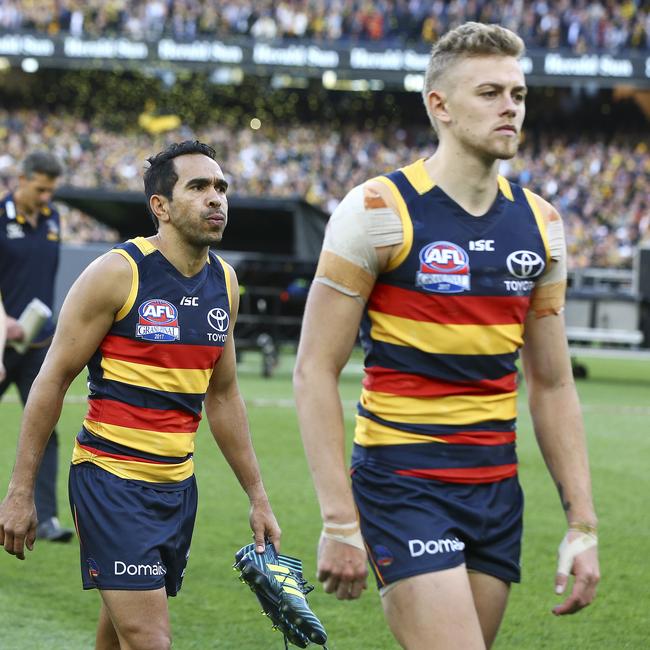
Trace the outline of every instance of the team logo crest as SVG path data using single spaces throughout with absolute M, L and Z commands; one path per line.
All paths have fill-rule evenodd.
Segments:
M 6 232 L 7 239 L 17 239 L 25 237 L 25 233 L 23 229 L 22 225 L 15 222 L 7 223 Z
M 444 241 L 438 241 L 429 244 L 420 250 L 419 256 L 420 266 L 416 276 L 416 285 L 426 291 L 440 293 L 457 293 L 470 290 L 470 273 L 469 256 L 465 250 L 452 242 Z
M 176 307 L 168 301 L 160 299 L 151 299 L 141 304 L 138 309 L 139 320 L 136 329 L 136 336 L 145 340 L 158 342 L 165 341 L 172 341 L 180 339 L 180 329 L 178 321 L 178 311 Z
M 533 278 L 541 274 L 545 266 L 543 259 L 536 252 L 525 250 L 519 250 L 509 254 L 506 261 L 507 267 L 510 273 L 515 277 L 523 279 Z
M 88 568 L 88 572 L 91 579 L 95 580 L 100 574 L 99 566 L 94 559 L 88 558 L 87 562 Z
M 378 566 L 385 567 L 389 566 L 394 562 L 394 557 L 391 551 L 386 546 L 380 545 L 376 545 L 373 549 L 375 557 L 375 560 Z

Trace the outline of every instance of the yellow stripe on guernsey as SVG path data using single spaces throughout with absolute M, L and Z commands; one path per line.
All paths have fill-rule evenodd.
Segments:
M 357 415 L 354 439 L 354 442 L 362 446 L 406 444 L 427 443 L 435 442 L 436 443 L 449 444 L 447 440 L 443 438 L 403 431 L 383 425 L 367 418 Z
M 503 195 L 510 201 L 514 201 L 514 197 L 512 191 L 509 181 L 503 176 L 499 175 L 497 178 L 499 188 Z
M 389 189 L 397 207 L 403 231 L 403 241 L 396 253 L 390 260 L 386 271 L 394 270 L 405 260 L 409 253 L 413 242 L 413 225 L 405 202 L 401 194 L 398 189 L 392 181 L 385 177 L 381 176 L 373 179 L 383 184 Z
M 515 352 L 523 343 L 523 332 L 524 328 L 522 324 L 483 325 L 457 324 L 440 324 L 413 320 L 371 310 L 367 311 L 372 322 L 371 337 L 376 340 L 392 344 L 419 349 L 427 353 L 440 354 L 494 355 Z
M 131 310 L 136 299 L 139 285 L 139 273 L 138 268 L 135 262 L 127 252 L 121 249 L 114 249 L 108 252 L 122 255 L 130 264 L 132 272 L 132 279 L 129 294 L 124 304 L 115 316 L 115 321 L 122 320 Z
M 128 241 L 130 241 L 146 256 L 158 250 L 153 244 L 143 237 L 137 237 Z
M 419 159 L 413 163 L 402 168 L 400 170 L 406 177 L 409 182 L 420 195 L 425 194 L 435 187 L 435 183 L 428 173 L 424 165 L 425 161 L 424 159 Z
M 231 281 L 231 277 L 228 265 L 219 255 L 217 258 L 223 268 L 225 279 L 228 302 L 230 310 L 232 310 L 232 304 Z
M 180 458 L 194 452 L 194 444 L 195 432 L 164 432 L 126 427 L 85 419 L 82 426 L 93 434 L 129 448 L 145 450 L 147 453 L 175 458 Z
M 213 369 L 176 369 L 153 366 L 109 358 L 102 358 L 101 364 L 104 379 L 165 392 L 189 394 L 200 394 L 206 392 Z
M 90 462 L 121 478 L 158 483 L 162 482 L 166 483 L 179 482 L 189 478 L 194 473 L 194 465 L 192 457 L 181 463 L 176 464 L 150 463 L 138 461 L 131 461 L 98 455 L 81 447 L 76 440 L 71 464 L 77 464 L 85 462 Z
M 467 425 L 489 420 L 510 420 L 516 418 L 516 391 L 490 395 L 459 395 L 439 397 L 406 397 L 388 393 L 369 391 L 363 388 L 360 401 L 363 408 L 385 420 L 410 424 L 428 424 L 432 422 L 442 425 Z
M 547 266 L 550 262 L 551 258 L 550 248 L 547 231 L 546 220 L 542 214 L 537 201 L 533 193 L 526 188 L 522 188 L 528 202 L 533 213 L 542 238 L 546 254 L 546 260 Z
M 296 580 L 288 574 L 290 573 L 288 568 L 280 565 L 268 564 L 268 568 L 275 573 L 280 573 L 286 575 L 286 577 L 276 577 L 285 592 L 298 596 L 304 599 L 305 597 Z

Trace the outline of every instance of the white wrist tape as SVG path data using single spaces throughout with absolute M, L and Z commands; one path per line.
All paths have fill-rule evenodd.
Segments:
M 357 521 L 344 524 L 328 523 L 324 523 L 321 535 L 321 537 L 349 545 L 365 551 L 365 545 L 360 530 L 358 522 Z
M 558 551 L 558 564 L 557 573 L 569 576 L 575 559 L 577 555 L 597 545 L 597 535 L 580 532 L 577 537 L 568 542 L 568 532 L 560 544 Z

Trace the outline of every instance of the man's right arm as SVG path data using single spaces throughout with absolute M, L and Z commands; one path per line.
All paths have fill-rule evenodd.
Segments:
M 60 415 L 65 394 L 69 386 L 94 353 L 113 323 L 116 314 L 126 301 L 131 288 L 132 272 L 128 261 L 119 255 L 108 254 L 92 263 L 82 274 L 71 288 L 61 310 L 54 339 L 39 373 L 31 389 L 22 420 L 15 464 L 6 498 L 0 505 L 0 542 L 8 553 L 24 560 L 24 544 L 31 550 L 35 539 L 36 517 L 33 499 L 35 480 L 45 447 Z
M 314 283 L 308 297 L 294 374 L 295 398 L 303 443 L 319 501 L 325 529 L 330 524 L 352 524 L 358 520 L 351 490 L 345 457 L 345 427 L 338 385 L 339 376 L 350 355 L 356 339 L 363 308 L 357 300 L 321 283 Z M 367 572 L 365 551 L 350 545 L 322 538 L 318 561 L 318 576 L 328 593 L 336 592 L 337 597 L 341 599 L 358 597 L 365 586 Z
M 386 186 L 374 179 L 355 188 L 344 199 L 330 219 L 314 282 L 307 300 L 294 376 L 295 393 L 303 443 L 319 500 L 323 522 L 323 533 L 319 544 L 318 577 L 328 593 L 335 592 L 338 599 L 357 598 L 366 586 L 366 554 L 358 524 L 345 457 L 345 433 L 342 406 L 338 391 L 339 374 L 349 358 L 356 339 L 364 307 L 379 273 L 386 268 L 392 255 L 401 245 L 403 238 L 401 222 Z

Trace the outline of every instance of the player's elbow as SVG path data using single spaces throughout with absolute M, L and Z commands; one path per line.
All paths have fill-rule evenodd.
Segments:
M 303 391 L 308 384 L 312 373 L 310 371 L 308 362 L 299 355 L 296 360 L 293 372 L 293 385 L 294 391 L 298 396 Z
M 337 382 L 338 374 L 335 368 L 323 360 L 317 359 L 316 357 L 299 353 L 294 367 L 293 376 L 293 383 L 295 394 L 298 396 L 314 387 L 317 387 L 328 380 Z

